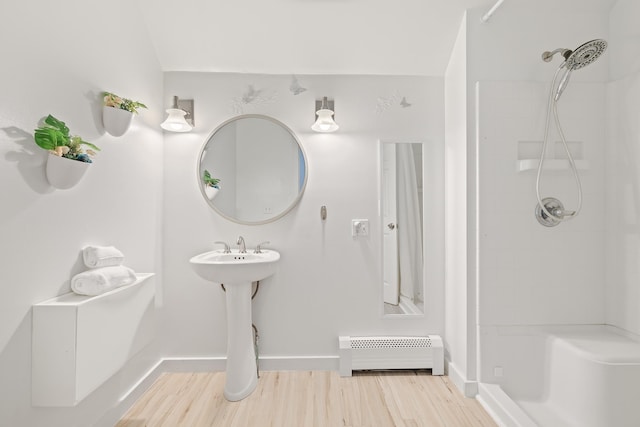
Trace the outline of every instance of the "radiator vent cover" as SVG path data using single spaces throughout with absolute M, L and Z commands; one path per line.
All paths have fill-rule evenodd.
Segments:
M 393 348 L 427 348 L 432 347 L 432 343 L 431 339 L 428 335 L 427 337 L 351 337 L 351 349 L 370 349 Z
M 433 335 L 427 336 L 381 336 L 361 337 L 339 336 L 340 370 L 340 376 L 351 376 L 353 370 L 400 369 L 432 369 L 432 375 L 444 375 L 444 354 L 441 336 Z

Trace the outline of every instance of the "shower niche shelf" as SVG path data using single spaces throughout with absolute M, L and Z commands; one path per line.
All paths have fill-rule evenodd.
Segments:
M 552 171 L 558 171 L 571 170 L 570 164 L 567 159 L 545 159 L 543 167 L 543 170 Z M 519 172 L 523 172 L 532 170 L 537 171 L 541 159 L 522 159 L 517 161 L 517 167 Z M 574 160 L 577 170 L 588 170 L 590 166 L 588 160 Z
M 532 171 L 537 171 L 540 162 L 541 152 L 543 145 L 543 141 L 525 141 L 518 141 L 517 171 L 521 172 Z M 564 144 L 559 141 L 551 141 L 545 152 L 543 170 L 548 171 L 567 171 L 572 169 L 566 155 Z M 588 170 L 590 167 L 589 161 L 584 160 L 584 146 L 583 141 L 566 141 L 572 157 L 578 170 Z

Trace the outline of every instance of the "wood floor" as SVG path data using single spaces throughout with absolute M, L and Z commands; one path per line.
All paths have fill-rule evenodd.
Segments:
M 417 371 L 360 373 L 348 378 L 341 378 L 337 372 L 262 372 L 256 390 L 247 398 L 239 402 L 227 402 L 223 396 L 225 372 L 193 373 L 164 373 L 121 419 L 115 427 L 179 427 L 199 427 L 203 426 L 228 427 L 413 427 L 497 426 L 475 399 L 464 398 L 446 376 L 432 376 L 427 372 Z

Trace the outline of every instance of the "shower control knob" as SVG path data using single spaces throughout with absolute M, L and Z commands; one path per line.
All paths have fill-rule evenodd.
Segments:
M 390 223 L 387 225 L 390 230 L 394 230 L 396 227 L 397 226 L 393 223 Z

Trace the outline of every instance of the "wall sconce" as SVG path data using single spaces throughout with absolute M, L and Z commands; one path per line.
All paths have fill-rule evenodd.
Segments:
M 191 131 L 194 125 L 194 100 L 179 100 L 177 96 L 173 96 L 173 103 L 172 107 L 166 110 L 168 117 L 160 126 L 165 130 L 173 132 L 187 132 Z
M 316 122 L 311 126 L 312 130 L 325 133 L 334 132 L 339 129 L 339 125 L 333 120 L 334 110 L 334 101 L 328 101 L 327 97 L 323 97 L 321 101 L 317 100 L 315 104 L 316 108 Z

